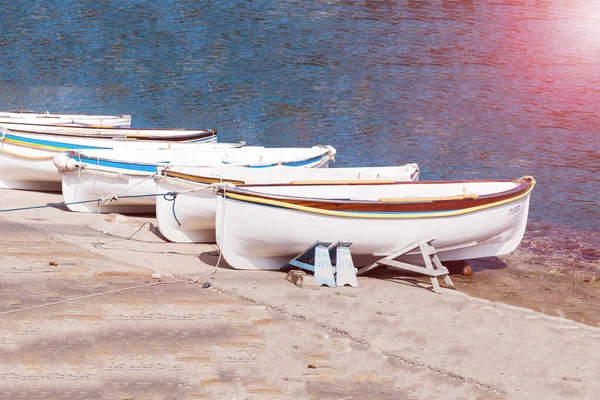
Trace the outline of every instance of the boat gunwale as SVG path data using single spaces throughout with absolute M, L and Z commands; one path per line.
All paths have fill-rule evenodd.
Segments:
M 295 185 L 296 186 L 305 185 L 338 185 L 347 184 L 351 185 L 369 183 L 392 184 L 405 181 L 396 181 L 391 179 L 364 179 L 330 180 L 312 181 L 308 180 L 277 183 L 254 183 L 250 184 L 238 179 L 226 178 L 221 176 L 201 175 L 166 168 L 160 171 L 161 176 L 180 180 L 190 182 L 209 184 L 218 183 L 231 183 L 237 186 L 242 186 L 245 188 L 253 187 Z M 405 165 L 396 167 L 407 169 L 414 168 L 418 173 L 419 167 L 414 163 L 410 163 Z M 375 169 L 378 167 L 365 167 Z M 406 181 L 408 183 L 417 181 Z M 352 167 L 358 169 L 361 167 Z
M 517 180 L 436 181 L 400 182 L 395 183 L 402 185 L 408 184 L 419 185 L 442 184 L 508 182 L 520 182 L 517 186 L 508 190 L 475 197 L 460 197 L 449 199 L 426 198 L 419 202 L 408 198 L 401 201 L 382 202 L 377 200 L 336 199 L 325 199 L 294 196 L 277 195 L 250 191 L 250 190 L 220 186 L 216 188 L 217 195 L 230 197 L 242 201 L 258 203 L 285 208 L 295 208 L 310 212 L 357 213 L 408 213 L 449 212 L 464 212 L 473 209 L 491 207 L 499 203 L 514 201 L 525 196 L 532 191 L 535 184 L 533 177 L 524 177 Z M 361 184 L 367 186 L 379 184 L 366 182 Z M 385 182 L 380 185 L 390 185 Z M 303 186 L 312 186 L 307 184 Z
M 101 162 L 110 163 L 132 165 L 136 165 L 160 168 L 172 165 L 177 165 L 170 161 L 161 162 L 143 161 L 133 161 L 103 157 L 94 156 L 86 153 L 86 151 L 72 151 L 66 151 L 68 157 L 82 164 L 90 165 L 94 167 L 102 167 L 112 169 L 125 169 L 129 171 L 130 169 L 103 165 L 100 165 Z M 318 166 L 331 159 L 331 152 L 327 152 L 305 159 L 296 159 L 292 161 L 288 161 L 281 163 L 274 163 L 265 165 L 251 164 L 246 165 L 230 164 L 225 164 L 236 166 L 250 168 L 262 168 L 279 165 L 285 165 L 291 163 L 296 163 L 300 162 L 304 163 L 308 163 L 319 160 Z M 193 152 L 194 149 L 187 150 L 182 148 L 182 152 Z M 95 151 L 96 149 L 88 149 L 86 150 Z M 210 152 L 211 148 L 205 151 Z M 210 167 L 210 165 L 206 165 L 205 167 Z M 105 149 L 98 149 L 103 151 Z M 173 149 L 176 151 L 180 149 Z
M 0 111 L 0 117 L 5 116 L 9 114 L 19 114 L 28 115 L 35 114 L 40 115 L 40 118 L 53 117 L 57 118 L 76 117 L 82 116 L 83 117 L 92 117 L 98 119 L 112 118 L 121 119 L 131 119 L 131 114 L 100 115 L 94 114 L 68 114 L 60 113 L 40 112 L 29 110 L 22 110 L 16 110 Z
M 404 183 L 404 181 L 396 181 L 388 179 L 374 180 L 361 179 L 351 180 L 337 180 L 306 181 L 298 182 L 294 181 L 275 183 L 263 183 L 249 184 L 244 181 L 228 178 L 203 175 L 197 175 L 170 171 L 170 172 L 160 173 L 163 177 L 181 180 L 187 182 L 201 183 L 205 184 L 222 183 L 230 183 L 242 188 L 254 188 L 291 185 L 295 186 L 308 185 L 314 186 L 341 185 L 376 184 L 387 185 L 400 183 Z
M 203 174 L 202 176 L 172 171 L 168 169 L 163 169 L 159 172 L 162 178 L 168 178 L 182 181 L 187 182 L 206 184 L 221 183 L 225 183 L 225 182 L 237 185 L 245 185 L 245 181 L 231 179 L 205 176 Z
M 84 127 L 58 126 L 58 128 L 90 129 L 90 130 L 105 129 L 117 134 L 113 134 L 73 133 L 45 132 L 15 128 L 5 128 L 7 132 L 14 135 L 23 134 L 65 137 L 72 138 L 109 139 L 124 139 L 162 141 L 186 141 L 199 139 L 203 139 L 211 137 L 217 137 L 217 129 L 190 130 L 178 129 L 142 128 L 100 127 L 102 128 Z M 188 133 L 187 134 L 165 135 L 143 135 L 135 134 L 135 131 L 148 131 L 152 132 L 167 131 Z M 50 125 L 43 125 L 44 127 L 57 128 L 57 126 Z M 126 131 L 132 131 L 132 134 L 118 134 Z M 0 122 L 0 129 L 4 125 Z

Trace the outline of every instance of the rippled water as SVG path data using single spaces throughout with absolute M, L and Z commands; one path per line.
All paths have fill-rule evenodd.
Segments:
M 221 141 L 237 141 L 274 146 L 334 145 L 339 151 L 336 166 L 383 165 L 419 162 L 423 179 L 509 178 L 532 174 L 538 182 L 532 201 L 531 220 L 593 232 L 600 226 L 600 1 L 574 0 L 298 1 L 155 1 L 64 1 L 57 4 L 29 0 L 3 5 L 5 17 L 0 18 L 0 109 L 24 108 L 67 112 L 132 113 L 134 127 L 219 128 Z

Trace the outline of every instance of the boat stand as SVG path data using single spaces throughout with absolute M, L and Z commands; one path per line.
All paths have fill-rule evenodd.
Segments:
M 429 276 L 435 293 L 440 293 L 440 289 L 438 277 L 443 277 L 444 281 L 449 288 L 456 289 L 449 275 L 448 269 L 442 265 L 437 255 L 436 250 L 431 243 L 437 238 L 429 237 L 428 239 L 420 241 L 410 245 L 387 256 L 366 267 L 362 268 L 358 271 L 357 275 L 361 275 L 378 267 L 383 265 L 397 269 L 410 271 Z M 395 260 L 418 248 L 423 258 L 424 264 L 416 263 L 410 263 L 405 261 Z
M 349 247 L 352 243 L 342 242 L 338 242 L 334 243 L 317 241 L 300 254 L 289 261 L 289 265 L 313 272 L 315 280 L 319 286 L 325 285 L 330 287 L 343 286 L 348 285 L 354 287 L 358 287 L 356 273 L 357 271 L 353 264 Z

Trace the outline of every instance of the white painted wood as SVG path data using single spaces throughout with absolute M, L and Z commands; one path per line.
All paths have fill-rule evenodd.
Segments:
M 76 126 L 85 126 L 130 127 L 131 123 L 131 115 L 93 115 L 77 114 L 43 113 L 12 111 L 0 112 L 0 124 L 5 123 L 23 123 L 53 125 Z
M 128 152 L 140 150 L 163 149 L 179 149 L 187 151 L 206 150 L 218 148 L 231 148 L 243 146 L 239 143 L 192 143 L 127 139 L 127 140 L 105 138 L 107 139 L 56 136 L 44 133 L 36 134 L 13 133 L 8 130 L 4 133 L 10 133 L 15 140 L 9 140 L 0 132 L 0 183 L 0 188 L 61 191 L 61 178 L 53 164 L 53 157 L 74 146 L 81 147 L 104 147 L 108 149 L 120 149 Z M 35 144 L 42 142 L 52 144 L 44 145 Z
M 153 129 L 143 128 L 115 127 L 73 126 L 40 125 L 24 123 L 4 122 L 0 122 L 0 126 L 16 134 L 48 135 L 95 136 L 100 136 L 110 138 L 119 138 L 133 140 L 137 138 L 143 139 L 148 137 L 162 139 L 167 139 L 171 137 L 191 137 L 212 132 L 204 129 L 197 130 L 187 129 Z
M 307 168 L 327 165 L 335 152 L 334 148 L 317 146 L 310 148 L 268 148 L 251 146 L 238 148 L 214 148 L 203 151 L 165 150 L 154 151 L 148 150 L 125 151 L 121 149 L 113 150 L 87 150 L 78 156 L 65 160 L 66 156 L 62 154 L 55 157 L 55 164 L 60 167 L 60 174 L 62 178 L 62 190 L 64 202 L 71 203 L 91 200 L 116 195 L 120 199 L 100 206 L 100 212 L 143 213 L 155 211 L 157 196 L 126 198 L 122 196 L 137 196 L 155 194 L 162 194 L 172 191 L 167 188 L 159 188 L 157 182 L 158 178 L 148 178 L 156 172 L 138 171 L 127 167 L 124 163 L 131 163 L 132 168 L 141 163 L 153 164 L 155 168 L 172 164 L 177 165 L 223 165 L 224 160 L 231 163 L 255 163 L 259 166 L 263 163 L 311 160 L 316 157 L 321 157 L 306 164 Z M 70 210 L 80 212 L 98 212 L 98 203 L 79 204 L 67 205 Z M 214 196 L 208 199 L 212 206 L 209 218 L 214 221 Z M 107 159 L 120 164 L 116 166 L 104 166 L 100 164 Z M 183 199 L 176 199 L 181 203 L 186 204 Z
M 506 254 L 514 250 L 520 242 L 526 229 L 530 194 L 520 199 L 486 209 L 459 215 L 409 219 L 355 218 L 326 215 L 247 202 L 219 196 L 217 200 L 216 237 L 224 257 L 231 266 L 237 269 L 278 269 L 290 259 L 316 241 L 339 241 L 352 242 L 352 253 L 357 266 L 367 265 L 379 258 L 431 236 L 436 236 L 435 246 L 439 260 L 460 260 Z M 445 196 L 464 192 L 482 194 L 504 191 L 516 186 L 515 182 L 483 182 L 429 183 L 421 182 L 395 185 L 368 186 L 354 185 L 290 188 L 299 192 L 304 190 L 305 197 L 340 198 L 422 197 Z M 418 249 L 408 254 L 419 254 Z
M 162 235 L 172 242 L 192 243 L 215 242 L 215 223 L 216 195 L 209 185 L 182 179 L 161 176 L 158 182 L 159 192 L 178 192 L 176 199 L 156 197 L 156 213 L 158 226 Z M 209 168 L 197 167 L 175 167 L 168 170 L 196 177 L 219 179 L 225 181 L 241 181 L 251 184 L 286 184 L 299 181 L 320 181 L 324 182 L 345 181 L 404 181 L 419 180 L 419 169 L 417 164 L 407 164 L 402 166 L 382 167 L 326 168 L 327 169 L 277 167 L 256 169 L 233 167 L 213 167 Z M 284 186 L 277 188 L 280 194 L 287 194 L 291 189 Z
M 306 163 L 308 167 L 318 166 L 333 159 L 336 152 L 332 146 L 316 146 L 304 148 L 270 148 L 259 146 L 245 146 L 241 147 L 221 146 L 216 145 L 205 147 L 199 146 L 191 149 L 183 148 L 163 149 L 139 149 L 135 151 L 125 148 L 80 150 L 77 157 L 113 161 L 120 163 L 154 163 L 158 165 L 179 167 L 191 166 L 189 167 L 238 166 L 265 167 L 288 163 Z M 321 156 L 323 159 L 310 161 Z M 128 172 L 127 168 L 122 172 Z

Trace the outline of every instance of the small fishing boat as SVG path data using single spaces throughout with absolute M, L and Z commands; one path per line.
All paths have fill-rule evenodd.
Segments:
M 123 127 L 65 126 L 41 125 L 36 125 L 25 123 L 0 123 L 0 126 L 9 130 L 12 134 L 24 137 L 37 138 L 43 138 L 49 135 L 67 140 L 80 138 L 138 140 L 204 142 L 212 142 L 217 140 L 217 133 L 215 129 L 202 129 L 198 130 L 184 129 L 138 128 Z
M 120 150 L 89 150 L 65 153 L 54 157 L 54 164 L 62 176 L 62 190 L 64 201 L 70 210 L 80 212 L 98 212 L 139 213 L 155 212 L 156 197 L 163 194 L 158 186 L 158 168 L 174 166 L 241 166 L 252 169 L 270 168 L 279 165 L 308 168 L 327 167 L 329 162 L 334 159 L 335 149 L 330 146 L 316 146 L 309 148 L 268 148 L 257 146 L 246 146 L 238 148 L 218 148 L 190 151 L 177 149 L 149 150 L 131 152 Z M 101 198 L 111 201 L 96 202 L 92 200 Z
M 126 149 L 130 150 L 145 149 L 179 148 L 192 150 L 197 148 L 232 147 L 239 147 L 243 145 L 239 143 L 215 144 L 216 138 L 216 130 L 189 131 L 185 133 L 172 130 L 151 130 L 152 134 L 147 134 L 145 130 L 118 128 L 99 130 L 88 128 L 67 128 L 71 129 L 90 129 L 89 134 L 14 131 L 0 125 L 0 169 L 2 173 L 0 177 L 0 188 L 56 191 L 61 189 L 61 179 L 52 162 L 54 156 L 69 150 L 104 149 Z M 164 140 L 170 133 L 173 141 Z M 178 136 L 172 135 L 175 131 Z M 176 141 L 183 139 L 188 141 Z M 57 129 L 68 129 L 61 127 Z M 155 139 L 160 136 L 160 140 Z
M 332 242 L 350 242 L 353 259 L 356 266 L 363 266 L 430 237 L 436 237 L 432 243 L 441 261 L 462 260 L 506 254 L 514 250 L 521 241 L 526 228 L 531 192 L 536 184 L 532 176 L 514 180 L 456 181 L 438 182 L 370 183 L 351 185 L 299 185 L 265 186 L 256 189 L 222 186 L 217 189 L 216 237 L 223 256 L 232 267 L 238 269 L 278 269 L 286 265 L 288 261 L 304 251 L 317 241 Z
M 281 166 L 260 169 L 239 167 L 214 167 L 210 168 L 186 167 L 168 167 L 161 170 L 157 182 L 159 193 L 168 193 L 168 195 L 156 197 L 156 217 L 160 232 L 168 241 L 188 243 L 215 242 L 215 226 L 216 196 L 212 187 L 215 183 L 230 183 L 250 189 L 259 189 L 263 184 L 274 185 L 300 184 L 329 185 L 376 182 L 383 183 L 390 183 L 398 181 L 416 181 L 419 177 L 419 169 L 417 164 L 412 163 L 401 166 L 379 167 L 331 168 L 323 169 L 292 168 Z
M 5 123 L 21 123 L 45 125 L 70 126 L 84 126 L 123 127 L 130 127 L 131 123 L 131 115 L 99 115 L 71 114 L 49 113 L 50 112 L 40 113 L 31 111 L 18 110 L 10 111 L 0 112 L 0 124 Z

